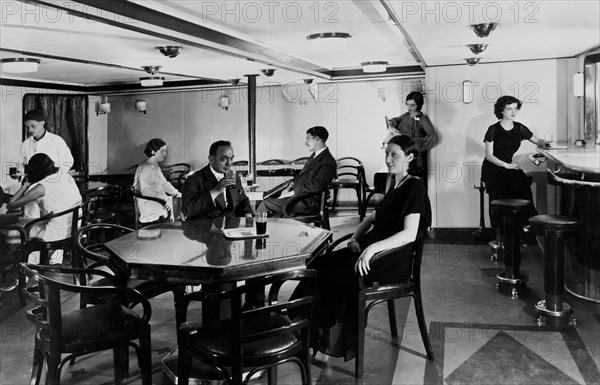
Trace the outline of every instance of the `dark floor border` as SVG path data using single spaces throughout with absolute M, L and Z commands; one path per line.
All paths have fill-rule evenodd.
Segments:
M 427 361 L 425 369 L 424 384 L 443 384 L 444 376 L 444 358 L 446 330 L 450 328 L 463 329 L 485 329 L 507 331 L 530 332 L 559 332 L 564 340 L 579 371 L 586 384 L 596 384 L 599 377 L 600 379 L 600 372 L 589 352 L 579 335 L 575 327 L 566 326 L 566 327 L 514 325 L 480 324 L 471 323 L 439 322 L 430 322 L 429 329 L 429 334 L 432 346 L 436 359 L 433 361 Z

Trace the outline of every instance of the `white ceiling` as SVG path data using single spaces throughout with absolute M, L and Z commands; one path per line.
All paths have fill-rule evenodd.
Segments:
M 600 45 L 600 0 L 574 1 L 406 1 L 386 0 L 290 1 L 96 0 L 64 1 L 26 0 L 0 0 L 1 9 L 0 42 L 0 57 L 35 57 L 42 60 L 38 72 L 18 75 L 2 72 L 1 85 L 11 81 L 29 81 L 95 88 L 104 86 L 135 87 L 146 73 L 140 67 L 150 65 L 162 65 L 160 73 L 168 82 L 239 79 L 248 74 L 260 74 L 261 69 L 276 68 L 274 77 L 259 76 L 259 82 L 294 82 L 311 77 L 322 81 L 361 77 L 360 62 L 385 60 L 391 64 L 387 72 L 376 76 L 410 75 L 428 66 L 465 64 L 464 59 L 473 55 L 464 45 L 470 43 L 489 43 L 487 50 L 481 54 L 481 63 L 571 57 Z M 347 32 L 353 36 L 344 43 L 323 48 L 306 39 L 307 35 L 322 32 Z M 468 24 L 497 21 L 499 25 L 487 39 L 479 38 L 468 28 Z M 178 58 L 168 58 L 159 53 L 154 47 L 179 44 L 184 47 Z

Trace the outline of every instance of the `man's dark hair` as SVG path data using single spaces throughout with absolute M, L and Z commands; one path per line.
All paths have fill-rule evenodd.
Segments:
M 144 154 L 148 157 L 150 157 L 154 155 L 154 153 L 167 144 L 166 143 L 165 141 L 159 138 L 154 138 L 149 141 L 146 146 L 144 150 Z
M 36 121 L 46 121 L 45 116 L 43 111 L 41 110 L 31 110 L 24 115 L 23 120 L 24 122 L 29 120 Z
M 517 107 L 520 111 L 522 104 L 522 102 L 518 99 L 512 96 L 508 95 L 503 95 L 505 96 L 502 96 L 495 102 L 494 107 L 494 114 L 498 119 L 502 119 L 502 113 L 507 105 L 514 104 L 512 103 L 517 103 Z
M 306 133 L 311 135 L 311 136 L 320 138 L 325 143 L 328 138 L 329 134 L 326 128 L 322 126 L 316 126 L 309 128 L 306 132 Z
M 215 156 L 217 151 L 219 147 L 232 147 L 231 143 L 230 141 L 220 140 L 218 141 L 217 141 L 212 144 L 211 145 L 209 149 L 209 155 L 211 156 Z

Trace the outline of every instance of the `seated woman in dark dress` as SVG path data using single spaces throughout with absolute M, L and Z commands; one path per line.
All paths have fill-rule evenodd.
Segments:
M 373 213 L 362 221 L 345 248 L 320 256 L 310 263 L 309 267 L 319 271 L 314 317 L 311 324 L 312 334 L 312 345 L 323 353 L 348 360 L 355 357 L 358 282 L 356 273 L 366 277 L 367 282 L 377 281 L 381 283 L 401 281 L 407 279 L 411 273 L 412 243 L 418 237 L 422 237 L 431 222 L 431 211 L 430 204 L 422 180 L 416 176 L 422 168 L 417 147 L 413 139 L 404 135 L 394 137 L 387 143 L 385 161 L 390 174 L 387 181 L 386 194 Z M 397 247 L 405 245 L 397 252 L 378 259 L 373 257 L 379 252 Z M 304 289 L 299 285 L 297 292 Z

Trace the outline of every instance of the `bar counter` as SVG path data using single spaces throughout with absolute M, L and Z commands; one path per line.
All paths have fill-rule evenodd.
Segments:
M 600 303 L 600 145 L 587 145 L 582 147 L 569 146 L 563 149 L 554 149 L 538 148 L 538 152 L 546 156 L 548 160 L 547 175 L 549 184 L 555 186 L 554 190 L 550 187 L 550 193 L 556 199 L 549 199 L 550 206 L 548 210 L 550 214 L 556 214 L 568 216 L 578 221 L 580 226 L 572 243 L 567 245 L 567 250 L 565 268 L 565 287 L 568 292 L 577 297 L 594 302 Z

